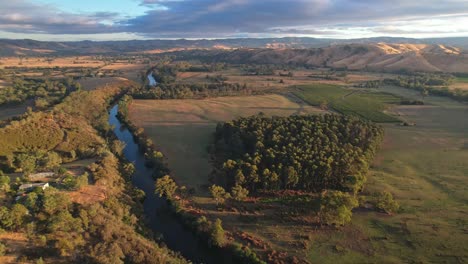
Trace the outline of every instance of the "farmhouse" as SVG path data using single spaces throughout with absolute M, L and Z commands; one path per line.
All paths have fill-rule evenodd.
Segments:
M 33 189 L 37 187 L 42 188 L 44 190 L 49 187 L 49 183 L 26 183 L 28 184 L 23 184 L 19 186 L 19 191 L 27 191 Z

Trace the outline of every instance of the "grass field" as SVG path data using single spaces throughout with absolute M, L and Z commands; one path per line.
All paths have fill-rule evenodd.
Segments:
M 465 246 L 468 242 L 466 231 L 468 208 L 468 195 L 466 187 L 468 183 L 468 118 L 468 106 L 440 97 L 427 97 L 425 106 L 400 106 L 393 110 L 409 121 L 417 123 L 415 127 L 407 127 L 391 125 L 385 125 L 386 134 L 384 144 L 376 159 L 367 187 L 371 190 L 390 190 L 402 206 L 401 212 L 391 217 L 383 217 L 373 213 L 360 213 L 353 216 L 353 226 L 370 239 L 368 244 L 373 256 L 384 259 L 393 263 L 410 262 L 465 263 L 468 259 Z M 383 90 L 417 100 L 418 93 L 395 87 Z M 324 259 L 319 254 L 320 247 L 311 249 L 310 260 Z M 354 250 L 345 250 L 344 255 L 349 255 L 351 259 L 359 260 Z M 328 240 L 325 244 L 340 243 L 337 235 Z M 332 255 L 333 251 L 322 248 L 322 253 Z
M 387 104 L 398 103 L 402 100 L 400 98 L 391 94 L 385 93 L 370 92 L 362 89 L 354 89 L 356 90 L 346 89 L 335 85 L 323 84 L 312 84 L 314 85 L 298 86 L 296 88 L 295 94 L 309 103 L 316 106 L 328 107 L 342 114 L 356 115 L 376 122 L 398 122 L 399 120 L 394 117 L 384 113 Z
M 218 122 L 231 120 L 241 116 L 248 116 L 262 112 L 267 115 L 282 115 L 317 113 L 324 112 L 314 107 L 306 105 L 296 98 L 290 98 L 280 95 L 263 95 L 261 96 L 235 97 L 226 97 L 201 100 L 135 100 L 130 107 L 130 119 L 138 126 L 144 128 L 146 132 L 167 157 L 170 169 L 175 173 L 175 177 L 183 184 L 191 186 L 198 186 L 206 184 L 211 168 L 207 151 L 211 136 Z
M 459 77 L 455 79 L 455 82 L 450 85 L 449 88 L 453 89 L 457 89 L 468 90 L 468 77 Z
M 468 77 L 457 77 L 456 80 L 456 82 L 468 83 Z
M 98 77 L 95 77 L 91 78 L 83 78 L 78 81 L 82 87 L 82 89 L 88 91 L 93 90 L 100 87 L 111 86 L 119 83 L 126 80 L 125 78 L 117 77 L 104 77 L 102 78 Z
M 358 210 L 354 212 L 352 224 L 336 230 L 325 228 L 318 229 L 305 223 L 299 218 L 295 221 L 280 216 L 282 212 L 258 204 L 245 204 L 246 210 L 241 215 L 235 211 L 217 211 L 213 200 L 198 192 L 195 198 L 196 204 L 207 212 L 210 218 L 221 218 L 226 229 L 237 235 L 242 234 L 261 242 L 261 246 L 251 246 L 258 252 L 265 252 L 264 247 L 294 255 L 314 263 L 406 263 L 410 262 L 463 263 L 468 260 L 468 255 L 464 247 L 468 242 L 467 229 L 468 203 L 467 186 L 468 180 L 468 106 L 446 98 L 429 96 L 425 98 L 425 106 L 394 106 L 386 111 L 416 125 L 407 127 L 392 123 L 384 124 L 385 132 L 384 143 L 372 166 L 365 192 L 389 190 L 401 205 L 401 211 L 392 216 L 370 211 Z M 131 119 L 139 126 L 144 127 L 146 131 L 167 156 L 170 167 L 179 181 L 191 187 L 199 187 L 207 183 L 207 176 L 211 170 L 206 149 L 216 122 L 233 119 L 238 116 L 254 114 L 259 111 L 269 114 L 291 114 L 301 112 L 320 112 L 315 108 L 304 106 L 278 95 L 249 97 L 230 97 L 205 100 L 169 100 L 165 101 L 135 100 L 131 107 Z M 320 86 L 309 99 L 313 103 L 318 104 L 322 98 L 333 98 L 337 100 L 354 96 L 359 98 L 350 102 L 369 101 L 370 108 L 358 108 L 382 111 L 387 103 L 397 102 L 402 98 L 420 100 L 420 94 L 412 90 L 395 87 L 385 87 L 377 90 L 383 93 L 350 94 L 350 90 L 332 86 Z
M 391 74 L 387 74 L 360 72 L 349 73 L 345 76 L 340 76 L 326 69 L 317 70 L 307 69 L 291 70 L 293 76 L 291 77 L 278 75 L 281 73 L 283 74 L 289 71 L 282 71 L 276 70 L 274 75 L 246 75 L 244 71 L 239 68 L 230 67 L 231 68 L 215 72 L 179 72 L 177 76 L 177 82 L 182 83 L 207 82 L 206 76 L 222 75 L 228 78 L 227 82 L 245 84 L 250 87 L 257 90 L 282 89 L 286 89 L 293 85 L 303 85 L 313 83 L 324 83 L 338 85 L 346 85 L 371 80 L 376 80 L 392 76 Z M 333 79 L 324 79 L 319 77 L 324 77 L 329 74 Z M 310 76 L 316 76 L 313 78 Z

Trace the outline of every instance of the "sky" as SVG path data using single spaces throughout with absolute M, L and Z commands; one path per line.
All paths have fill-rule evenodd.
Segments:
M 170 39 L 181 38 L 193 39 L 202 38 L 279 37 L 361 38 L 383 36 L 419 38 L 468 36 L 468 0 L 0 0 L 0 38 L 8 38 L 67 41 L 82 40 Z

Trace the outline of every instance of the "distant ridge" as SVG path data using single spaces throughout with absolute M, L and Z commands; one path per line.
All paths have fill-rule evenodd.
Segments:
M 0 40 L 0 56 L 63 56 L 96 55 L 139 54 L 164 53 L 170 52 L 180 58 L 193 59 L 209 62 L 248 63 L 265 64 L 286 64 L 317 67 L 328 67 L 355 70 L 398 71 L 404 70 L 411 71 L 442 72 L 468 72 L 468 38 L 418 39 L 396 38 L 382 37 L 378 38 L 343 40 L 331 39 L 299 38 L 273 38 L 257 39 L 253 38 L 201 40 L 144 40 L 112 41 L 46 42 L 31 40 Z
M 468 50 L 468 37 L 420 39 L 384 37 L 356 39 L 342 40 L 344 39 L 327 39 L 300 37 L 287 37 L 285 38 L 246 38 L 224 39 L 209 39 L 189 40 L 185 39 L 169 40 L 139 40 L 117 41 L 85 41 L 63 42 L 50 42 L 30 40 L 0 39 L 0 56 L 13 56 L 28 55 L 26 56 L 57 55 L 110 54 L 120 53 L 155 52 L 178 49 L 203 49 L 222 48 L 226 49 L 245 48 L 317 48 L 343 44 L 373 44 L 382 42 L 390 44 L 404 43 L 407 44 L 438 44 L 452 46 Z

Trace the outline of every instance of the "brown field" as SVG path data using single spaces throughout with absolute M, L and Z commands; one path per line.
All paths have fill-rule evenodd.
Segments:
M 26 68 L 31 70 L 25 71 L 21 71 L 19 75 L 31 77 L 43 76 L 44 70 L 34 68 L 48 68 L 50 73 L 48 74 L 52 77 L 77 76 L 82 76 L 81 68 L 93 69 L 96 74 L 112 74 L 109 76 L 117 76 L 127 78 L 136 81 L 140 81 L 140 75 L 142 71 L 146 71 L 150 66 L 149 61 L 151 60 L 145 58 L 133 59 L 112 59 L 89 56 L 71 56 L 69 57 L 6 57 L 0 58 L 0 69 L 8 67 L 13 68 Z
M 49 58 L 51 59 L 40 57 L 27 57 L 22 59 L 19 57 L 5 57 L 1 58 L 0 68 L 11 67 L 24 67 L 28 68 L 45 67 L 56 67 L 54 66 L 63 67 L 82 67 L 91 68 L 102 67 L 104 64 L 104 62 L 95 59 L 89 56 L 82 56 L 80 57 L 67 57 Z
M 78 81 L 82 87 L 83 90 L 93 90 L 99 87 L 103 87 L 117 84 L 118 83 L 123 81 L 127 81 L 127 79 L 120 77 L 94 77 L 90 78 L 83 78 Z
M 166 156 L 168 160 L 170 168 L 180 183 L 195 187 L 206 184 L 211 170 L 207 150 L 210 140 L 210 136 L 218 122 L 231 120 L 241 116 L 248 116 L 262 112 L 267 115 L 277 115 L 281 116 L 295 114 L 321 113 L 322 111 L 314 107 L 306 105 L 296 99 L 274 94 L 270 95 L 238 97 L 226 97 L 201 100 L 134 100 L 130 108 L 130 118 L 137 126 L 142 127 Z
M 67 192 L 67 195 L 70 197 L 71 201 L 76 203 L 83 204 L 93 204 L 102 201 L 106 199 L 106 192 L 107 186 L 89 185 L 84 187 L 79 190 L 71 192 Z
M 18 259 L 28 247 L 28 240 L 24 233 L 6 232 L 2 232 L 4 233 L 0 233 L 0 242 L 7 246 L 8 252 L 4 256 L 0 256 L 0 263 L 4 264 L 23 263 L 33 263 L 28 261 L 24 262 L 17 261 Z
M 326 69 L 322 70 L 291 70 L 293 77 L 281 76 L 278 74 L 282 73 L 286 73 L 289 71 L 275 71 L 275 75 L 245 75 L 239 68 L 230 68 L 230 69 L 214 72 L 179 72 L 177 78 L 179 83 L 202 83 L 207 82 L 206 75 L 212 76 L 221 75 L 228 77 L 227 82 L 245 84 L 255 90 L 269 90 L 274 89 L 283 90 L 294 85 L 301 85 L 315 83 L 341 85 L 349 85 L 370 80 L 376 80 L 389 77 L 392 74 L 386 74 L 362 72 L 355 72 L 349 73 L 345 76 L 338 76 L 331 73 Z M 313 78 L 309 76 L 324 76 L 328 73 L 335 79 L 329 80 L 318 77 Z
M 453 89 L 457 89 L 468 90 L 468 82 L 458 82 L 453 84 L 448 88 Z

